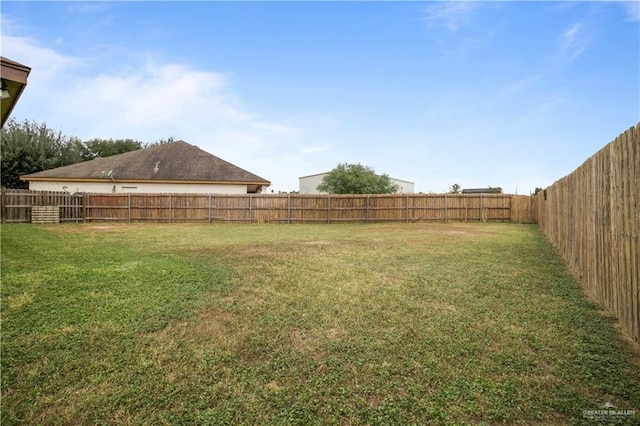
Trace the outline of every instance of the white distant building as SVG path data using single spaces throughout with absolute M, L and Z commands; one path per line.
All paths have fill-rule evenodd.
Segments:
M 318 191 L 317 187 L 328 173 L 328 172 L 301 177 L 299 179 L 299 190 L 300 194 L 321 194 L 325 192 Z M 411 182 L 390 177 L 390 181 L 394 184 L 398 186 L 398 193 L 414 193 L 414 182 Z

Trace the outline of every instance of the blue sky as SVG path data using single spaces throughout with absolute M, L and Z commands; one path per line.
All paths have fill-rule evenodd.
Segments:
M 508 193 L 527 194 L 564 176 L 628 128 L 640 122 L 640 2 L 192 2 L 1 2 L 1 55 L 32 67 L 29 84 L 12 116 L 19 120 L 35 120 L 67 135 L 83 138 L 132 138 L 147 142 L 169 137 L 184 140 L 271 181 L 274 192 L 297 190 L 299 177 L 331 170 L 339 163 L 361 163 L 396 178 L 413 181 L 417 192 L 445 192 L 455 182 L 464 187 L 501 186 Z

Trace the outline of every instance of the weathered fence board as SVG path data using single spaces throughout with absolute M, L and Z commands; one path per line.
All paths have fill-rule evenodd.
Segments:
M 83 203 L 81 195 L 62 192 L 35 191 L 21 190 L 8 190 L 2 189 L 1 201 L 2 205 L 0 211 L 2 215 L 2 223 L 27 223 L 31 221 L 31 211 L 33 206 L 54 206 L 60 208 L 60 222 L 82 222 L 82 209 Z
M 621 135 L 587 160 L 572 173 L 559 180 L 537 196 L 537 219 L 542 230 L 557 248 L 572 270 L 580 278 L 585 289 L 618 318 L 622 327 L 635 341 L 640 343 L 640 124 Z
M 31 211 L 31 223 L 40 224 L 60 223 L 60 206 L 32 206 Z
M 465 222 L 469 221 L 534 223 L 534 197 L 502 194 L 469 194 L 461 195 L 439 194 L 339 195 L 231 195 L 209 194 L 75 194 L 13 190 L 2 190 L 2 223 L 17 222 L 29 222 L 31 207 L 37 205 L 60 205 L 60 220 L 70 222 L 162 222 L 169 223 L 192 222 L 213 223 L 217 222 L 240 223 L 353 223 L 440 221 Z

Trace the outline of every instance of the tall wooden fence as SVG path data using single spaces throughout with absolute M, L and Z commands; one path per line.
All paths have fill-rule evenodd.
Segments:
M 571 268 L 581 279 L 584 286 L 598 301 L 618 318 L 622 327 L 636 342 L 640 343 L 640 123 L 635 128 L 631 128 L 584 162 L 578 169 L 556 182 L 545 191 L 538 194 L 538 219 L 540 228 L 558 249 Z
M 188 222 L 283 223 L 311 223 L 459 221 L 535 223 L 537 211 L 534 197 L 500 194 L 430 195 L 418 194 L 365 195 L 229 195 L 207 194 L 84 194 L 72 195 L 62 192 L 43 192 L 20 190 L 2 190 L 2 223 L 26 223 L 31 221 L 32 206 L 51 205 L 60 207 L 60 222 L 162 222 L 173 223 Z

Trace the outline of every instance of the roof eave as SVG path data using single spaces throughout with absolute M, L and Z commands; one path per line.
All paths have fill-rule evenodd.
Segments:
M 53 182 L 57 181 L 74 182 L 110 183 L 144 183 L 167 184 L 222 184 L 245 185 L 263 185 L 270 186 L 272 182 L 266 181 L 211 181 L 189 180 L 160 180 L 138 179 L 121 179 L 89 178 L 54 177 L 40 177 L 24 175 L 19 178 L 24 181 L 46 181 Z
M 2 78 L 6 82 L 10 89 L 10 95 L 8 98 L 2 99 L 2 117 L 0 121 L 0 127 L 3 127 L 11 114 L 24 90 L 27 84 L 27 80 L 31 70 L 31 68 L 10 60 L 0 56 L 0 74 Z

